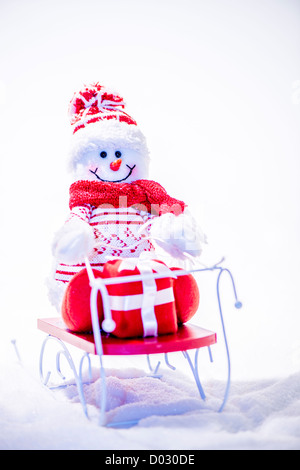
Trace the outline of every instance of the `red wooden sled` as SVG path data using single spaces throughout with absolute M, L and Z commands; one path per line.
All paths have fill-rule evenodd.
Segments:
M 154 354 L 175 352 L 201 348 L 211 346 L 217 342 L 216 333 L 191 324 L 186 324 L 179 327 L 177 333 L 163 335 L 155 337 L 121 339 L 105 334 L 101 334 L 102 340 L 103 355 L 140 355 L 144 354 L 149 355 Z M 79 334 L 69 331 L 64 324 L 61 318 L 52 318 L 38 319 L 37 325 L 40 330 L 84 351 L 90 354 L 97 354 L 95 340 L 93 334 Z
M 114 280 L 93 279 L 92 271 L 87 261 L 86 265 L 90 274 L 91 292 L 91 306 L 93 329 L 93 334 L 79 334 L 68 331 L 61 318 L 52 318 L 38 319 L 37 328 L 48 335 L 42 345 L 40 357 L 40 373 L 42 381 L 47 385 L 50 377 L 50 371 L 45 375 L 43 369 L 43 360 L 45 347 L 49 339 L 57 341 L 63 348 L 57 353 L 56 362 L 56 368 L 62 378 L 60 367 L 60 356 L 64 355 L 72 369 L 79 394 L 79 397 L 85 413 L 87 416 L 87 409 L 83 389 L 82 370 L 83 362 L 87 358 L 90 367 L 90 354 L 98 356 L 100 361 L 100 376 L 102 380 L 102 395 L 100 403 L 100 424 L 107 425 L 105 417 L 106 403 L 106 392 L 105 369 L 103 365 L 103 356 L 147 355 L 148 363 L 155 377 L 160 363 L 159 361 L 154 371 L 150 363 L 150 355 L 164 353 L 167 366 L 175 370 L 168 360 L 168 353 L 181 351 L 188 361 L 201 397 L 205 400 L 205 394 L 200 381 L 198 370 L 198 353 L 201 348 L 207 347 L 211 358 L 210 347 L 218 341 L 216 333 L 191 324 L 181 325 L 176 333 L 152 337 L 124 339 L 117 338 L 101 330 L 95 305 L 99 289 L 103 297 L 103 303 L 109 318 L 110 312 L 108 296 L 105 294 L 106 290 L 105 283 L 113 283 L 128 282 L 136 280 L 137 276 L 128 276 L 124 278 L 114 278 Z M 226 388 L 222 404 L 219 411 L 223 410 L 228 397 L 230 382 L 230 359 L 220 298 L 219 286 L 222 273 L 226 272 L 230 276 L 236 301 L 235 304 L 236 308 L 240 308 L 241 304 L 237 299 L 235 286 L 233 278 L 229 270 L 218 265 L 208 268 L 204 268 L 186 271 L 182 271 L 180 275 L 204 271 L 218 271 L 217 286 L 217 294 L 219 310 L 227 356 L 228 370 Z M 80 349 L 84 352 L 81 360 L 78 373 L 65 342 Z M 196 352 L 193 362 L 189 354 L 192 349 Z M 166 276 L 161 274 L 152 274 L 154 278 Z M 143 279 L 140 274 L 139 279 Z

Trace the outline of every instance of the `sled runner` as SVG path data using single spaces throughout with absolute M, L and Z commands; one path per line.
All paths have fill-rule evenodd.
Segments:
M 110 333 L 114 328 L 106 286 L 110 284 L 143 280 L 148 276 L 156 279 L 166 277 L 166 273 L 156 273 L 144 275 L 134 275 L 109 279 L 95 278 L 88 260 L 85 261 L 91 288 L 91 296 L 90 300 L 93 332 L 89 334 L 82 334 L 74 333 L 67 329 L 61 318 L 50 318 L 38 319 L 37 328 L 47 334 L 41 348 L 40 357 L 40 374 L 42 382 L 49 387 L 50 371 L 44 374 L 44 360 L 46 344 L 50 341 L 58 343 L 61 347 L 56 356 L 56 369 L 60 377 L 64 380 L 61 370 L 61 356 L 65 357 L 73 373 L 79 396 L 84 412 L 88 418 L 87 405 L 84 394 L 83 384 L 83 366 L 86 360 L 91 378 L 91 360 L 90 355 L 96 356 L 99 360 L 102 391 L 99 406 L 100 410 L 99 419 L 99 425 L 111 426 L 106 421 L 105 415 L 107 400 L 106 373 L 102 358 L 106 356 L 145 355 L 147 359 L 152 376 L 157 377 L 160 362 L 153 368 L 151 364 L 150 355 L 163 354 L 167 366 L 172 369 L 176 368 L 169 363 L 168 353 L 182 352 L 190 367 L 201 398 L 205 401 L 206 396 L 200 380 L 198 368 L 198 360 L 199 350 L 204 347 L 208 348 L 209 356 L 212 363 L 211 346 L 218 342 L 216 333 L 189 323 L 181 325 L 176 333 L 154 336 L 125 339 L 113 337 Z M 228 398 L 231 371 L 229 350 L 227 340 L 220 296 L 220 281 L 224 272 L 228 275 L 232 284 L 236 308 L 243 306 L 238 300 L 233 276 L 227 268 L 223 268 L 220 263 L 208 268 L 201 268 L 176 272 L 176 276 L 208 271 L 218 273 L 216 286 L 218 306 L 227 359 L 227 378 L 224 395 L 219 412 L 223 410 Z M 83 351 L 79 366 L 78 372 L 66 343 Z M 101 292 L 105 318 L 101 325 L 99 323 L 97 307 L 97 296 L 99 291 Z M 131 425 L 136 423 L 113 423 L 112 426 L 118 426 Z M 191 351 L 195 353 L 192 361 Z

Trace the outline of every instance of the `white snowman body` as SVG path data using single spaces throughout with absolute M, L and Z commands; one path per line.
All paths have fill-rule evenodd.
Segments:
M 203 235 L 197 227 L 193 218 L 186 209 L 178 216 L 170 212 L 160 215 L 143 207 L 130 206 L 120 199 L 120 205 L 103 204 L 97 205 L 87 202 L 81 202 L 71 207 L 70 214 L 64 225 L 56 234 L 53 244 L 53 254 L 56 262 L 54 278 L 57 287 L 55 295 L 50 294 L 52 301 L 59 309 L 65 286 L 75 274 L 84 268 L 84 262 L 87 256 L 92 267 L 101 269 L 105 262 L 113 257 L 139 257 L 144 251 L 154 251 L 153 240 L 174 256 L 186 253 L 199 257 L 202 249 Z M 70 115 L 74 133 L 72 137 L 70 167 L 74 184 L 83 182 L 84 188 L 96 186 L 113 192 L 128 185 L 148 180 L 149 174 L 149 154 L 145 138 L 133 119 L 124 112 L 123 100 L 117 95 L 109 93 L 100 84 L 95 84 L 75 94 L 70 105 Z

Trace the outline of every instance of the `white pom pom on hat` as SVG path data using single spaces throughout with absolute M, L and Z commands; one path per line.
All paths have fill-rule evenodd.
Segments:
M 125 104 L 123 98 L 118 94 L 109 90 L 98 83 L 92 83 L 91 85 L 85 86 L 79 91 L 74 94 L 69 106 L 69 116 L 73 134 L 71 144 L 70 154 L 71 166 L 73 166 L 80 161 L 82 153 L 95 146 L 113 145 L 132 149 L 140 152 L 144 158 L 148 158 L 149 154 L 145 138 L 134 119 L 125 112 Z

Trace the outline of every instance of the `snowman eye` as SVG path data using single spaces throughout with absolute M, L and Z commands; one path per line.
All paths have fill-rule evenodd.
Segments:
M 106 158 L 107 156 L 107 152 L 105 151 L 101 151 L 100 156 L 102 158 Z
M 115 154 L 116 157 L 119 158 L 121 157 L 122 153 L 120 151 L 116 151 Z

